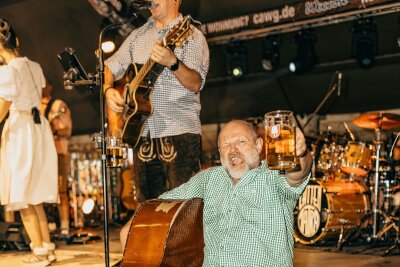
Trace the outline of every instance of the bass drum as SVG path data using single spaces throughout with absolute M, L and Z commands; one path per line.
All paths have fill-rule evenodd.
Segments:
M 341 180 L 335 181 L 310 180 L 304 192 L 300 197 L 294 214 L 295 218 L 294 236 L 296 241 L 305 244 L 314 244 L 318 242 L 332 240 L 338 240 L 342 229 L 344 234 L 351 229 L 355 228 L 364 214 L 370 209 L 369 199 L 366 186 L 358 182 L 346 181 Z M 361 227 L 366 227 L 367 223 Z

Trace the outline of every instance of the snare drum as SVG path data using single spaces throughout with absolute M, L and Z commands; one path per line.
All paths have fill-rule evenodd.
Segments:
M 370 209 L 369 200 L 366 186 L 360 183 L 340 180 L 336 181 L 331 181 L 311 180 L 307 186 L 304 192 L 300 197 L 295 212 L 295 227 L 294 236 L 296 241 L 305 244 L 313 244 L 321 241 L 338 239 L 342 229 L 344 234 L 351 229 L 355 228 L 364 214 Z M 360 228 L 366 227 L 367 223 Z
M 345 149 L 344 154 L 340 168 L 345 172 L 357 176 L 366 176 L 371 165 L 371 151 L 369 147 L 365 143 L 361 142 L 349 142 Z

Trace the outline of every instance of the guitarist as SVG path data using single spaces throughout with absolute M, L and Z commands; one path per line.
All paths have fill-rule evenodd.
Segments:
M 152 15 L 146 23 L 132 32 L 113 56 L 106 60 L 104 89 L 107 106 L 115 112 L 119 113 L 123 112 L 124 100 L 113 86 L 116 79 L 120 79 L 130 64 L 135 63 L 144 64 L 149 59 L 164 67 L 154 84 L 151 100 L 153 111 L 144 126 L 139 142 L 134 151 L 135 181 L 140 188 L 139 202 L 157 197 L 165 191 L 173 188 L 187 181 L 192 175 L 200 170 L 201 138 L 201 125 L 199 116 L 201 107 L 200 102 L 200 92 L 204 85 L 209 65 L 209 52 L 207 43 L 203 34 L 193 26 L 194 32 L 183 46 L 173 50 L 163 45 L 162 40 L 171 28 L 179 23 L 183 18 L 179 11 L 181 0 L 154 0 L 154 5 L 150 10 Z
M 68 177 L 69 157 L 68 144 L 72 131 L 72 119 L 70 110 L 65 102 L 60 99 L 53 98 L 52 96 L 53 86 L 50 80 L 46 77 L 46 85 L 42 90 L 41 114 L 47 118 L 50 124 L 52 130 L 58 157 L 58 187 L 60 199 L 59 212 L 61 228 L 60 233 L 62 235 L 69 235 L 69 214 L 70 208 L 68 196 Z

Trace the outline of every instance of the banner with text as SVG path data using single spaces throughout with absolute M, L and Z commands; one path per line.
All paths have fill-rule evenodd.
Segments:
M 378 4 L 393 2 L 394 1 L 382 0 L 330 0 L 326 1 L 313 0 L 291 5 L 287 5 L 277 8 L 269 10 L 231 18 L 223 20 L 205 23 L 199 27 L 206 37 L 210 37 L 220 35 L 227 33 L 236 32 L 246 29 L 250 29 L 263 28 L 268 26 L 282 24 L 312 18 L 341 13 L 348 11 L 361 9 Z

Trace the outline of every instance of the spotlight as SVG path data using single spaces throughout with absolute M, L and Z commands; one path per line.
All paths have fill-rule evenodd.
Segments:
M 231 43 L 226 47 L 225 48 L 225 54 L 227 62 L 227 71 L 229 76 L 231 76 L 236 79 L 242 77 L 246 72 L 247 74 L 247 49 L 242 42 L 238 41 L 236 41 Z
M 93 227 L 97 226 L 100 224 L 101 218 L 101 211 L 99 207 L 96 203 L 97 203 L 97 201 L 94 197 L 87 196 L 87 197 L 83 202 L 81 208 L 83 223 L 84 226 Z
M 279 63 L 279 53 L 280 39 L 277 37 L 268 37 L 264 39 L 263 46 L 263 53 L 261 62 L 264 70 L 269 72 L 274 71 Z
M 318 59 L 315 53 L 315 43 L 317 39 L 315 35 L 309 31 L 305 30 L 301 30 L 303 31 L 298 32 L 294 38 L 294 42 L 297 44 L 297 54 L 295 58 L 289 63 L 289 70 L 299 74 L 304 73 L 312 69 L 316 63 L 317 63 Z
M 105 53 L 110 53 L 114 51 L 115 49 L 115 43 L 112 41 L 106 41 L 102 43 L 102 49 L 104 52 Z
M 90 214 L 94 209 L 95 203 L 93 199 L 89 198 L 84 201 L 82 206 L 82 210 L 84 214 Z
M 376 25 L 372 23 L 372 21 L 368 19 L 361 20 L 355 21 L 353 25 L 350 30 L 353 34 L 352 41 L 352 56 L 356 58 L 358 65 L 362 68 L 367 69 L 372 67 L 375 62 L 374 58 L 377 53 L 377 38 Z
M 122 43 L 123 39 L 121 35 L 117 29 L 112 28 L 103 33 L 101 47 L 104 53 L 109 54 L 113 53 L 118 46 Z M 108 18 L 103 18 L 100 25 L 100 28 L 103 29 L 108 26 L 112 23 Z

